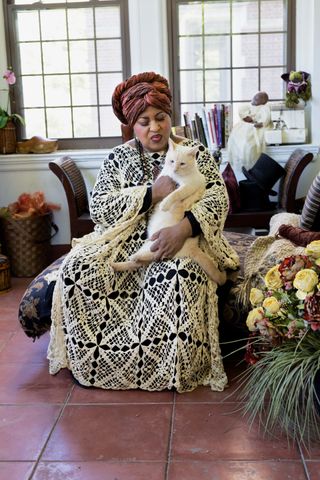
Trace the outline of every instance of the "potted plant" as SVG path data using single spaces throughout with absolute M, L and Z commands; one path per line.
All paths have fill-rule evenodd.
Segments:
M 16 150 L 16 122 L 20 122 L 23 126 L 25 124 L 24 120 L 22 116 L 16 113 L 9 113 L 9 107 L 10 99 L 12 95 L 12 89 L 16 82 L 16 77 L 11 67 L 10 67 L 3 73 L 3 78 L 7 84 L 8 88 L 0 90 L 8 92 L 8 96 L 6 109 L 0 108 L 0 153 L 6 154 L 10 153 L 14 153 Z

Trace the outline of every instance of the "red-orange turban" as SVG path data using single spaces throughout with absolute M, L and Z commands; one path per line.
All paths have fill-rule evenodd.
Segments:
M 140 115 L 145 111 L 147 107 L 151 106 L 162 110 L 171 116 L 172 110 L 172 96 L 167 79 L 154 72 L 144 72 L 130 77 L 125 81 L 121 83 L 116 87 L 112 96 L 112 104 L 114 113 L 122 123 L 133 127 Z

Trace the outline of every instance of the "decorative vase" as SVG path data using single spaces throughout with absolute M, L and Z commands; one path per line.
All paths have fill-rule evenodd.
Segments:
M 16 151 L 16 143 L 17 145 L 16 136 L 16 128 L 15 124 L 11 121 L 8 121 L 6 127 L 0 129 L 0 154 L 8 154 L 15 153 Z

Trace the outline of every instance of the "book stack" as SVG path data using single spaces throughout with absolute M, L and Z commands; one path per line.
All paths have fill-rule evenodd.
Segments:
M 221 103 L 212 105 L 212 108 L 203 107 L 200 113 L 195 113 L 193 119 L 188 111 L 183 114 L 184 120 L 184 135 L 188 138 L 200 141 L 205 146 L 211 149 L 225 148 L 232 128 L 232 113 L 231 104 L 226 104 Z

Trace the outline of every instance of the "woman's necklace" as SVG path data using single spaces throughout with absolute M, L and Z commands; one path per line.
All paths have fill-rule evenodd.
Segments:
M 145 184 L 152 176 L 153 180 L 155 180 L 160 172 L 160 169 L 156 164 L 152 170 L 151 167 L 150 159 L 146 158 L 143 146 L 141 142 L 136 137 L 135 140 L 135 145 L 138 151 L 140 160 L 141 162 L 143 174 L 141 180 L 140 179 L 140 184 Z M 164 155 L 166 154 L 168 147 L 164 153 Z
M 140 179 L 140 184 L 144 185 L 149 178 L 150 178 L 151 174 L 150 162 L 149 162 L 144 153 L 144 150 L 141 142 L 136 138 L 135 139 L 135 144 L 138 151 L 140 160 L 141 162 L 143 174 L 141 180 Z

